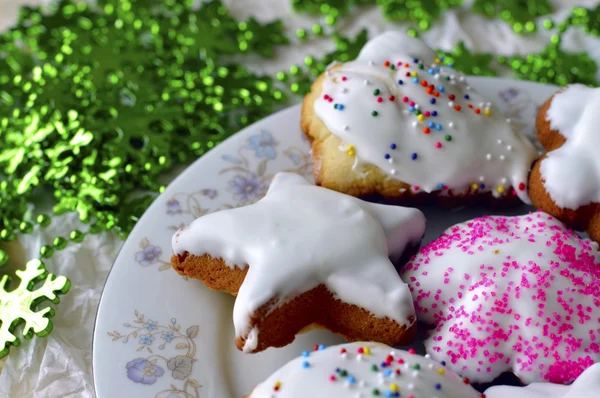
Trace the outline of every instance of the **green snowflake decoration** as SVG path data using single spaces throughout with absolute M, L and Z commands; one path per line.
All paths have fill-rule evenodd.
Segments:
M 430 29 L 434 22 L 445 12 L 450 9 L 457 8 L 463 5 L 463 0 L 439 0 L 435 1 L 431 0 L 377 0 L 377 4 L 382 8 L 385 17 L 390 20 L 401 22 L 414 21 L 419 29 L 424 31 Z
M 334 33 L 331 37 L 336 45 L 336 49 L 326 54 L 319 59 L 312 56 L 306 56 L 304 60 L 304 65 L 292 65 L 288 71 L 277 73 L 277 79 L 287 84 L 292 92 L 304 95 L 310 90 L 310 87 L 315 78 L 325 71 L 326 67 L 334 61 L 344 62 L 349 61 L 357 57 L 359 52 L 368 40 L 368 32 L 363 29 L 353 38 Z
M 43 263 L 39 260 L 32 260 L 27 263 L 25 270 L 17 270 L 16 274 L 20 281 L 18 287 L 11 291 L 6 290 L 10 281 L 8 275 L 4 275 L 0 280 L 0 358 L 7 356 L 11 346 L 19 346 L 21 341 L 15 333 L 19 326 L 23 324 L 22 335 L 25 339 L 30 339 L 35 335 L 42 337 L 48 335 L 52 329 L 52 323 L 50 319 L 54 314 L 54 310 L 50 307 L 40 308 L 38 307 L 47 300 L 57 305 L 60 300 L 58 295 L 67 293 L 70 287 L 70 283 L 68 279 L 62 276 L 58 276 L 48 273 Z
M 234 20 L 219 2 L 210 2 L 195 10 L 190 1 L 184 3 L 166 0 L 159 3 L 142 0 L 107 0 L 98 2 L 101 12 L 82 3 L 61 1 L 52 15 L 44 15 L 40 9 L 24 8 L 17 26 L 0 37 L 0 53 L 8 54 L 0 62 L 0 170 L 13 179 L 17 190 L 2 190 L 3 195 L 18 193 L 24 202 L 32 202 L 40 187 L 51 188 L 56 199 L 55 214 L 77 211 L 82 221 L 90 223 L 90 233 L 96 233 L 112 229 L 125 236 L 157 193 L 164 189 L 157 178 L 176 163 L 185 163 L 200 155 L 237 130 L 268 115 L 286 100 L 285 93 L 273 85 L 273 78 L 257 76 L 225 57 L 248 53 L 272 56 L 274 47 L 287 42 L 281 22 L 262 24 L 252 19 L 241 22 Z M 12 236 L 16 225 L 4 219 L 0 226 L 0 235 Z M 142 197 L 126 198 L 122 192 L 143 192 Z M 23 220 L 23 213 L 15 217 Z
M 326 25 L 332 26 L 336 24 L 340 17 L 348 14 L 358 6 L 375 5 L 379 6 L 382 10 L 385 18 L 391 21 L 404 22 L 416 22 L 416 26 L 421 30 L 428 30 L 432 25 L 446 10 L 450 9 L 457 8 L 463 5 L 463 0 L 352 0 L 348 1 L 340 0 L 291 0 L 292 6 L 295 11 L 313 14 L 321 14 L 325 16 L 325 21 Z M 312 32 L 320 35 L 324 30 L 317 25 Z M 304 39 L 306 32 L 301 32 L 300 35 Z
M 521 79 L 553 84 L 563 86 L 572 83 L 579 83 L 594 86 L 598 84 L 595 74 L 598 67 L 595 61 L 586 53 L 568 53 L 560 48 L 560 38 L 555 36 L 552 43 L 550 44 L 540 52 L 523 56 L 499 57 L 498 61 L 502 64 L 509 66 L 512 70 L 516 78 Z
M 512 29 L 517 33 L 534 33 L 537 29 L 535 18 L 552 13 L 553 9 L 552 6 L 548 0 L 475 0 L 472 9 L 475 12 L 486 16 L 489 18 L 501 18 L 511 25 Z
M 291 0 L 291 3 L 294 10 L 298 12 L 305 12 L 314 15 L 320 14 L 325 16 L 325 23 L 330 26 L 332 26 L 336 24 L 340 17 L 347 15 L 355 6 L 372 5 L 376 4 L 376 0 Z M 314 27 L 313 33 L 318 34 L 322 33 L 322 29 L 318 27 Z
M 600 36 L 600 4 L 593 9 L 588 9 L 580 7 L 576 7 L 572 10 L 571 15 L 564 23 L 565 26 L 573 26 L 582 27 L 585 32 L 591 35 L 596 36 Z
M 453 50 L 449 52 L 438 51 L 438 54 L 444 56 L 444 63 L 453 65 L 452 66 L 457 70 L 469 75 L 496 76 L 497 72 L 494 66 L 495 62 L 495 56 L 488 53 L 475 54 L 470 51 L 463 42 L 459 42 Z

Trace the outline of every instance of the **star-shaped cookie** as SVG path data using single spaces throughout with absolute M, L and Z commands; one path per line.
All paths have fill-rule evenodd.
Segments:
M 207 214 L 176 232 L 173 238 L 173 255 L 171 262 L 177 272 L 203 281 L 209 287 L 237 295 L 233 314 L 237 347 L 247 352 L 257 352 L 272 346 L 279 347 L 291 343 L 298 332 L 313 324 L 321 325 L 352 340 L 371 340 L 393 345 L 407 342 L 414 330 L 415 316 L 410 292 L 399 276 L 390 258 L 398 259 L 419 243 L 425 228 L 425 218 L 419 210 L 371 203 L 313 185 L 296 174 L 279 173 L 275 177 L 265 197 L 254 205 Z

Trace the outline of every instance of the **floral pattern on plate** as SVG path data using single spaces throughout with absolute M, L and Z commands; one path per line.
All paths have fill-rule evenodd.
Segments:
M 161 247 L 151 244 L 147 237 L 140 241 L 140 251 L 135 252 L 135 261 L 143 267 L 147 267 L 154 264 L 160 264 L 158 270 L 162 271 L 170 269 L 170 262 L 160 258 L 163 252 Z
M 223 165 L 216 172 L 217 174 L 227 176 L 227 187 L 225 192 L 205 188 L 191 192 L 176 193 L 166 203 L 166 214 L 170 216 L 184 214 L 189 216 L 190 221 L 210 212 L 252 204 L 264 196 L 272 178 L 280 169 L 272 170 L 271 164 L 278 160 L 278 155 L 281 154 L 292 163 L 286 170 L 306 176 L 312 175 L 311 159 L 305 148 L 291 146 L 281 151 L 279 145 L 270 132 L 263 130 L 259 133 L 252 136 L 238 149 L 236 154 L 227 154 L 222 156 Z M 224 204 L 214 207 L 210 204 L 202 205 L 204 199 L 213 200 L 218 197 L 222 200 L 226 197 Z M 178 229 L 181 225 L 175 226 L 171 224 L 170 229 Z M 301 139 L 306 140 L 303 135 Z
M 181 387 L 171 384 L 170 389 L 157 392 L 154 397 L 164 397 L 170 398 L 181 397 L 191 397 L 198 398 L 201 385 L 196 379 L 190 377 L 196 357 L 196 344 L 194 340 L 199 334 L 199 325 L 193 325 L 184 330 L 173 317 L 168 324 L 163 324 L 151 319 L 147 319 L 144 315 L 135 310 L 133 323 L 124 323 L 123 326 L 129 330 L 124 334 L 118 331 L 108 332 L 108 336 L 112 338 L 113 342 L 119 341 L 125 345 L 131 341 L 138 343 L 136 352 L 150 354 L 145 356 L 140 355 L 126 364 L 125 370 L 128 379 L 135 383 L 150 385 L 154 384 L 160 377 L 171 377 Z

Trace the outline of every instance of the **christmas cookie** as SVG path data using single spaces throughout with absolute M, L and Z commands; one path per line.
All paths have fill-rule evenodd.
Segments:
M 503 114 L 485 98 L 472 90 L 464 76 L 443 63 L 422 41 L 397 32 L 388 32 L 369 41 L 355 61 L 330 66 L 314 83 L 303 103 L 301 127 L 312 142 L 314 173 L 318 185 L 356 196 L 375 194 L 396 199 L 403 203 L 443 197 L 440 201 L 461 204 L 476 199 L 513 197 L 514 192 L 525 202 L 529 203 L 526 184 L 530 168 L 538 153 L 527 138 L 516 131 Z
M 323 326 L 352 340 L 372 340 L 394 345 L 408 342 L 414 335 L 415 316 L 410 292 L 399 276 L 390 259 L 399 260 L 402 255 L 412 253 L 424 234 L 425 218 L 419 210 L 370 203 L 310 184 L 300 176 L 289 173 L 279 173 L 275 177 L 265 197 L 254 205 L 205 215 L 175 233 L 172 243 L 174 254 L 170 260 L 176 272 L 201 280 L 209 287 L 237 295 L 233 313 L 237 347 L 246 352 L 258 352 L 271 346 L 278 347 L 291 343 L 298 332 L 313 324 Z
M 597 243 L 579 237 L 551 215 L 538 212 L 529 215 L 510 217 L 487 216 L 450 227 L 444 234 L 421 249 L 406 266 L 403 275 L 412 292 L 418 319 L 434 326 L 425 342 L 426 350 L 436 360 L 445 361 L 450 368 L 474 382 L 489 382 L 504 372 L 513 372 L 525 384 L 541 381 L 571 383 L 588 367 L 600 360 L 600 254 Z
M 600 398 L 600 362 L 590 367 L 582 373 L 572 385 L 568 386 L 549 383 L 534 383 L 526 387 L 497 386 L 489 388 L 485 393 L 486 398 L 504 398 L 508 397 L 515 398 Z
M 249 398 L 289 398 L 372 397 L 437 398 L 479 398 L 483 396 L 476 391 L 464 380 L 443 365 L 428 358 L 416 354 L 412 351 L 397 350 L 382 344 L 366 343 L 351 343 L 326 348 L 318 345 L 314 351 L 305 351 L 302 356 L 291 361 L 275 372 L 266 380 L 256 387 Z
M 529 193 L 535 206 L 551 214 L 565 222 L 572 228 L 587 231 L 592 239 L 600 243 L 600 127 L 600 88 L 593 89 L 586 86 L 576 84 L 569 86 L 555 94 L 540 109 L 536 124 L 539 139 L 549 153 L 537 161 L 531 173 Z

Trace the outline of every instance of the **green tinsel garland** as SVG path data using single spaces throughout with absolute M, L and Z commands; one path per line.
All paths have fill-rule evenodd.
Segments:
M 219 1 L 204 3 L 200 9 L 193 9 L 191 0 L 99 0 L 94 6 L 62 0 L 46 15 L 38 8 L 23 8 L 17 25 L 0 36 L 0 242 L 14 240 L 18 233 L 31 233 L 35 224 L 45 227 L 51 223 L 50 214 L 30 214 L 28 206 L 42 195 L 55 197 L 54 214 L 77 212 L 81 220 L 89 225 L 87 231 L 72 231 L 68 236 L 58 237 L 40 249 L 40 258 L 51 258 L 55 250 L 63 250 L 69 242 L 81 242 L 86 234 L 112 230 L 125 238 L 154 197 L 164 189 L 157 179 L 176 164 L 185 164 L 206 152 L 234 132 L 284 106 L 292 95 L 306 93 L 313 79 L 333 60 L 346 61 L 355 57 L 368 38 L 366 30 L 350 38 L 336 32 L 337 21 L 356 6 L 378 5 L 389 20 L 414 22 L 408 33 L 429 29 L 445 10 L 463 7 L 463 0 L 329 0 L 291 0 L 295 10 L 323 14 L 325 25 L 318 24 L 295 32 L 300 41 L 325 36 L 336 43 L 336 50 L 322 57 L 306 56 L 302 65 L 295 65 L 273 76 L 260 76 L 230 60 L 250 53 L 268 58 L 289 40 L 280 21 L 264 24 L 252 19 L 237 22 Z M 512 69 L 516 78 L 562 84 L 576 81 L 595 85 L 596 64 L 587 54 L 568 54 L 560 49 L 561 36 L 569 26 L 578 26 L 591 35 L 600 35 L 600 5 L 593 10 L 575 8 L 565 21 L 559 21 L 553 39 L 542 52 L 525 56 L 498 57 L 491 54 L 473 54 L 461 42 L 445 59 L 467 74 L 494 76 L 500 67 Z M 552 12 L 547 0 L 520 2 L 476 0 L 473 10 L 491 17 L 496 12 L 519 33 L 530 33 L 539 28 L 532 18 Z M 0 321 L 13 328 L 24 319 L 24 314 L 3 314 L 8 299 L 0 303 Z M 42 262 L 30 266 L 38 279 L 45 276 Z M 0 267 L 8 261 L 8 255 L 0 249 Z M 543 22 L 544 28 L 555 29 L 555 23 Z M 8 352 L 0 340 L 0 357 Z M 49 328 L 33 331 L 39 335 L 48 332 Z M 66 284 L 55 291 L 66 292 Z M 32 282 L 25 277 L 21 285 Z

